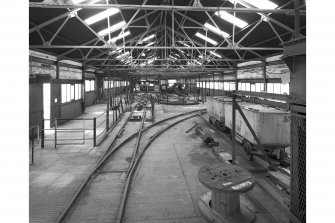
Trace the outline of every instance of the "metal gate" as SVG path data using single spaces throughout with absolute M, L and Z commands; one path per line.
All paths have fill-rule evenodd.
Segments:
M 291 211 L 302 223 L 306 223 L 306 116 L 292 113 L 291 120 Z

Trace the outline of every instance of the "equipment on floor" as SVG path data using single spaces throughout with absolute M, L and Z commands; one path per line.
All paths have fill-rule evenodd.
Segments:
M 185 132 L 188 133 L 195 128 L 195 132 L 199 135 L 203 142 L 209 146 L 210 147 L 220 146 L 219 145 L 219 143 L 215 141 L 208 130 L 206 130 L 198 125 L 199 124 L 195 122 L 195 125 L 190 128 L 190 129 Z
M 202 195 L 199 200 L 198 203 L 201 213 L 208 222 L 222 223 L 246 223 L 253 222 L 255 218 L 254 208 L 240 202 L 240 194 L 251 190 L 255 184 L 255 178 L 250 172 L 239 166 L 227 164 L 218 164 L 220 165 L 203 166 L 199 169 L 198 174 L 199 181 L 206 187 L 211 190 L 211 191 Z

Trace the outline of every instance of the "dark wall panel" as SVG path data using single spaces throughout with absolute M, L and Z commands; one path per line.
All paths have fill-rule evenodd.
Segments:
M 69 118 L 74 118 L 78 116 L 82 113 L 82 109 L 80 101 L 76 101 L 72 103 L 62 104 L 61 107 L 61 114 L 62 118 L 71 119 Z
M 39 125 L 39 126 L 41 130 L 42 125 L 43 113 L 43 88 L 41 83 L 30 83 L 29 86 L 29 127 L 36 126 L 34 125 Z
M 89 106 L 94 104 L 96 100 L 96 92 L 85 92 L 85 106 Z

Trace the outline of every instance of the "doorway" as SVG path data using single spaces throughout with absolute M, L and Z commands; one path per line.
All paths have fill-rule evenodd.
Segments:
M 51 100 L 50 93 L 50 83 L 43 83 L 43 118 L 45 119 L 44 126 L 45 129 L 50 129 L 50 98 Z

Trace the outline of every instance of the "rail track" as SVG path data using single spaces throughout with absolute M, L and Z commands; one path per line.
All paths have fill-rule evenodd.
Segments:
M 124 123 L 104 154 L 102 154 L 94 167 L 59 216 L 56 222 L 82 222 L 88 219 L 93 222 L 97 221 L 122 222 L 124 212 L 129 190 L 134 176 L 141 160 L 150 144 L 168 129 L 181 122 L 196 116 L 206 109 L 201 109 L 173 116 L 162 120 L 150 125 L 146 126 L 145 119 L 146 106 L 144 106 L 143 117 L 141 122 L 129 122 L 130 117 L 139 104 L 137 104 L 132 110 Z M 145 93 L 138 101 L 143 103 L 147 102 Z

